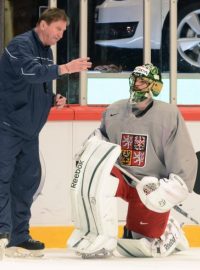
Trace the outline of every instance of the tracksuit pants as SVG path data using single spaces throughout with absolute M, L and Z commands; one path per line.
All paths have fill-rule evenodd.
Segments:
M 0 129 L 0 233 L 9 233 L 10 237 L 10 246 L 12 246 L 22 242 L 29 238 L 29 222 L 31 215 L 31 206 L 33 201 L 33 197 L 39 186 L 41 177 L 41 169 L 39 155 L 39 148 L 38 137 L 31 140 L 26 140 L 6 130 Z

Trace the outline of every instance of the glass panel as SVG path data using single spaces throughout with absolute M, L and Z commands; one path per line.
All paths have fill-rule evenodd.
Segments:
M 123 74 L 113 77 L 115 78 L 111 78 L 104 76 L 96 78 L 94 74 L 89 76 L 88 81 L 88 104 L 98 104 L 96 105 L 105 104 L 109 104 L 121 99 L 129 98 L 129 90 L 128 75 Z M 200 105 L 200 97 L 199 93 L 200 85 L 200 79 L 196 76 L 189 76 L 186 78 L 179 76 L 182 77 L 177 80 L 177 105 Z M 163 82 L 163 88 L 159 96 L 154 99 L 163 101 L 169 103 L 170 101 L 169 89 L 170 87 L 170 81 L 168 77 L 164 75 Z
M 94 35 L 90 37 L 90 53 L 92 54 L 93 68 L 97 73 L 90 72 L 88 82 L 88 103 L 107 103 L 112 100 L 115 101 L 118 97 L 127 98 L 126 90 L 127 88 L 126 79 L 122 79 L 120 74 L 129 74 L 133 67 L 143 63 L 143 1 L 139 0 L 105 0 L 100 3 L 96 4 L 95 8 L 94 27 L 93 26 Z M 200 1 L 190 0 L 192 1 L 178 1 L 178 61 L 177 100 L 178 104 L 200 104 L 199 100 L 197 99 L 199 86 L 198 75 L 194 81 L 192 74 L 200 71 L 200 41 L 199 37 L 200 31 Z M 169 77 L 169 56 L 170 52 L 169 29 L 169 0 L 152 0 L 151 21 L 151 45 L 152 49 L 151 54 L 152 62 L 160 68 L 162 72 L 164 84 L 164 88 L 158 98 L 169 103 L 169 91 L 170 86 Z M 105 99 L 105 95 L 100 94 L 107 92 L 107 96 L 111 93 L 110 97 Z M 113 74 L 120 71 L 118 78 Z M 103 73 L 110 73 L 103 78 Z M 95 76 L 98 78 L 95 83 Z M 185 78 L 183 73 L 187 73 Z M 109 81 L 109 77 L 114 79 Z
M 57 0 L 57 7 L 65 10 L 70 19 L 70 24 L 64 34 L 63 38 L 58 42 L 57 47 L 57 63 L 62 64 L 70 61 L 74 59 L 79 57 L 79 9 L 80 5 L 79 4 L 79 0 Z M 57 80 L 57 86 L 58 92 L 67 97 L 69 104 L 75 104 L 79 103 L 79 73 L 74 73 L 76 74 L 71 74 L 63 77 Z
M 117 76 L 114 78 L 103 77 L 99 78 L 91 77 L 88 78 L 88 103 L 89 105 L 96 104 L 98 105 L 103 104 L 110 104 L 116 101 L 121 99 L 125 99 L 129 98 L 129 84 L 128 75 L 120 75 L 122 76 Z M 167 102 L 169 102 L 169 79 L 164 78 L 163 81 L 164 85 L 162 90 L 159 96 L 154 99 L 161 100 Z
M 34 0 L 30 1 L 24 0 L 17 1 L 11 0 L 5 0 L 5 24 L 4 26 L 5 30 L 4 41 L 5 47 L 11 39 L 15 36 L 31 29 L 34 27 L 38 19 L 40 10 L 41 10 L 41 7 L 48 6 L 48 0 Z
M 126 78 L 118 78 L 116 77 L 115 79 L 109 78 L 89 78 L 88 81 L 88 104 L 90 105 L 95 104 L 99 105 L 100 104 L 110 104 L 118 100 L 122 99 L 129 98 L 129 80 Z
M 93 69 L 107 72 L 130 71 L 133 69 L 133 65 L 140 65 L 143 61 L 143 28 L 142 24 L 143 20 L 143 1 L 139 0 L 131 1 L 132 0 L 120 1 L 113 1 L 105 0 L 98 4 L 95 8 L 94 34 L 91 38 L 91 44 L 93 44 Z
M 200 87 L 200 78 L 196 78 L 186 78 L 178 79 L 177 86 L 177 104 L 182 105 L 191 105 L 191 104 L 195 105 L 199 105 L 200 103 L 200 97 L 199 93 Z
M 143 1 L 139 0 L 124 0 L 120 1 L 114 0 L 105 0 L 96 6 L 95 13 L 94 42 L 94 66 L 115 64 L 122 67 L 123 71 L 131 71 L 133 66 L 141 64 L 143 61 L 142 53 L 143 47 Z M 178 1 L 178 72 L 185 72 L 190 73 L 199 72 L 200 68 L 200 43 L 199 39 L 200 29 L 200 2 L 195 0 L 189 1 Z M 151 25 L 152 30 L 151 34 L 152 62 L 161 67 L 163 72 L 169 72 L 169 0 L 152 0 Z

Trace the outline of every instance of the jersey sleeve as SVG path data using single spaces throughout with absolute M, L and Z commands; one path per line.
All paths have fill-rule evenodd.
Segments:
M 107 137 L 105 138 L 109 139 L 107 134 L 106 127 L 105 123 L 106 111 L 104 112 L 103 113 L 100 126 L 100 130 L 104 137 Z
M 54 64 L 53 65 L 52 54 L 50 47 L 47 53 L 46 57 L 42 63 L 41 63 L 36 55 L 35 55 L 32 44 L 30 44 L 25 40 L 18 39 L 20 40 L 15 40 L 12 42 L 10 44 L 5 50 L 6 53 L 11 66 L 16 75 L 21 76 L 27 81 L 30 83 L 40 83 L 52 81 L 54 79 L 58 78 L 58 66 Z
M 179 175 L 187 185 L 189 192 L 192 192 L 195 183 L 197 171 L 197 159 L 190 137 L 186 126 L 183 118 L 179 111 L 177 110 L 176 118 L 175 116 L 174 121 L 174 127 L 171 129 L 164 146 L 165 164 L 169 174 L 172 173 Z

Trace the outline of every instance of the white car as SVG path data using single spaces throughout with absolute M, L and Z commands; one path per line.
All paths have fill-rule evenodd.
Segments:
M 105 0 L 96 6 L 95 17 L 95 44 L 102 48 L 119 49 L 124 51 L 123 59 L 129 62 L 130 57 L 128 54 L 134 51 L 142 50 L 143 46 L 143 0 Z M 196 0 L 178 0 L 178 34 L 177 38 L 178 42 L 178 70 L 181 72 L 200 72 L 200 1 Z M 153 62 L 162 63 L 162 69 L 167 70 L 169 66 L 169 0 L 151 0 L 152 5 L 151 16 L 151 47 L 155 57 L 158 58 Z M 112 57 L 117 57 L 114 53 Z M 127 59 L 125 56 L 127 53 Z

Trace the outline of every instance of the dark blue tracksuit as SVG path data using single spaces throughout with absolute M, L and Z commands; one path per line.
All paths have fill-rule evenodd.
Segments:
M 53 64 L 51 48 L 42 44 L 34 30 L 15 37 L 6 48 L 0 59 L 0 233 L 8 232 L 11 238 L 10 245 L 14 245 L 26 240 L 29 236 L 29 222 L 31 214 L 30 209 L 33 201 L 33 197 L 40 183 L 41 170 L 39 158 L 39 150 L 38 137 L 39 133 L 46 121 L 51 107 L 53 98 L 52 87 L 52 80 L 58 78 L 58 66 Z

